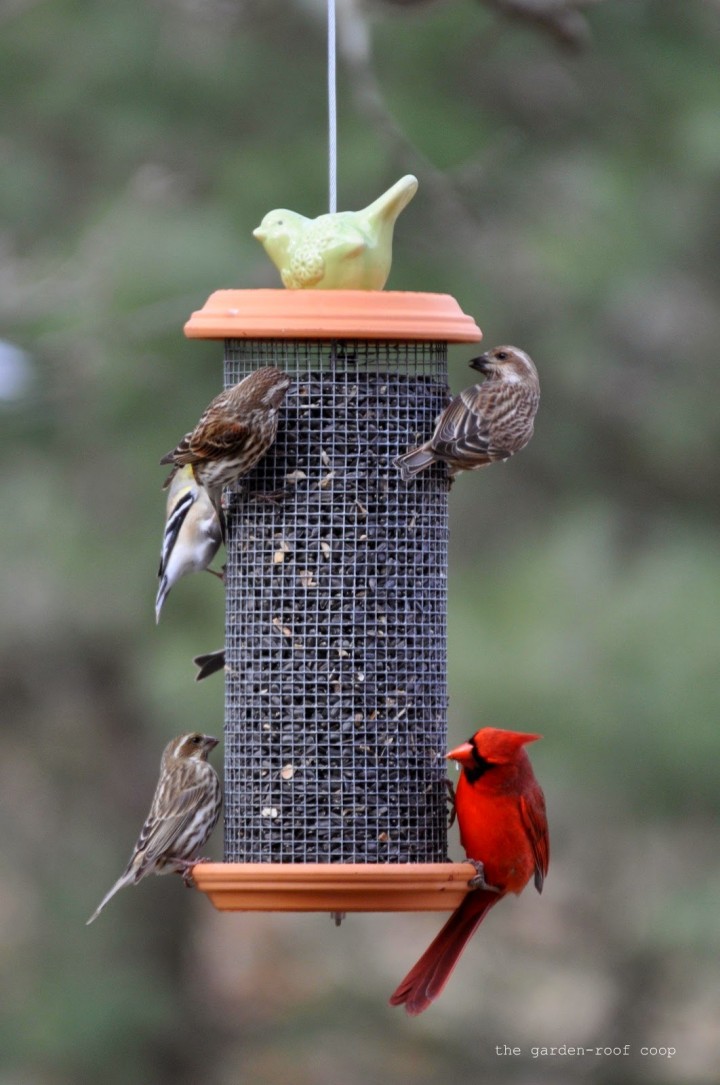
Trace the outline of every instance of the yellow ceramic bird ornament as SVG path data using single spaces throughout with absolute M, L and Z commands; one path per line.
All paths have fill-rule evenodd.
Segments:
M 253 232 L 279 270 L 284 286 L 290 289 L 342 289 L 381 290 L 387 281 L 392 263 L 392 238 L 396 219 L 415 194 L 419 183 L 413 175 L 406 175 L 366 208 L 356 212 L 348 211 L 324 214 L 312 219 L 287 209 L 277 209 L 266 214 L 261 223 Z

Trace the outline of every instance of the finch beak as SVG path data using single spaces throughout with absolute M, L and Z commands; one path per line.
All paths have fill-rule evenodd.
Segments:
M 474 359 L 469 363 L 469 367 L 484 374 L 488 372 L 492 365 L 491 361 L 486 354 L 482 354 Z
M 261 227 L 257 227 L 253 232 L 254 237 L 261 242 L 263 242 L 267 236 L 265 232 Z
M 211 736 L 205 736 L 205 743 L 209 751 L 215 748 L 219 744 L 219 740 Z
M 462 765 L 471 763 L 473 756 L 473 745 L 469 742 L 465 742 L 450 751 L 446 755 L 446 759 L 451 759 L 456 761 Z

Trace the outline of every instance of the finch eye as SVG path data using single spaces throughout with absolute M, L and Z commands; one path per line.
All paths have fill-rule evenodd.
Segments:
M 498 360 L 502 361 L 507 360 L 508 356 L 509 355 L 505 352 L 498 352 L 496 356 Z
M 201 736 L 197 735 L 194 735 L 192 739 L 192 743 L 198 746 L 201 742 Z

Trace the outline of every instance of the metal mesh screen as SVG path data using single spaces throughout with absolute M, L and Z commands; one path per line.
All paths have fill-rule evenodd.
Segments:
M 295 381 L 288 393 L 275 447 L 229 498 L 227 555 L 225 861 L 328 862 L 441 862 L 447 860 L 445 766 L 447 701 L 446 668 L 447 483 L 442 468 L 432 467 L 411 484 L 403 483 L 391 460 L 429 432 L 448 395 L 446 344 L 375 341 L 231 340 L 226 343 L 226 384 L 232 384 L 260 365 L 274 364 L 288 371 Z M 255 496 L 283 490 L 286 495 L 273 503 Z

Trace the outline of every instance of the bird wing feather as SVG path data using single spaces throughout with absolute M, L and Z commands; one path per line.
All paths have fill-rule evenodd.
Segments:
M 453 399 L 441 417 L 440 423 L 432 441 L 432 447 L 441 455 L 454 456 L 459 452 L 477 456 L 486 456 L 488 462 L 500 459 L 507 459 L 511 452 L 492 443 L 489 419 L 494 416 L 496 391 L 486 383 L 466 389 Z
M 541 892 L 549 863 L 549 841 L 544 799 L 540 788 L 532 792 L 529 799 L 524 796 L 520 797 L 519 803 L 521 820 L 527 834 L 528 839 L 532 849 L 535 863 L 535 871 L 534 882 L 538 892 Z
M 453 399 L 441 416 L 440 422 L 432 441 L 432 447 L 440 454 L 452 455 L 459 447 L 480 453 L 487 452 L 489 445 L 489 434 L 487 424 L 479 408 L 478 395 L 470 394 L 473 390 L 465 390 Z
M 173 464 L 177 467 L 192 462 L 190 459 L 181 459 L 188 449 L 192 432 L 187 432 L 175 448 L 164 455 L 159 462 L 162 464 Z M 167 488 L 176 473 L 174 468 L 163 484 L 163 489 Z
M 229 421 L 220 426 L 213 420 L 206 426 L 202 426 L 202 420 L 190 438 L 188 455 L 192 456 L 192 460 L 187 458 L 186 462 L 198 462 L 222 458 L 231 450 L 237 450 L 253 436 L 252 431 L 246 422 L 238 421 Z
M 196 500 L 196 496 L 189 488 L 179 499 L 168 518 L 163 536 L 158 577 L 162 578 L 166 570 L 168 561 L 187 516 Z
M 178 790 L 169 802 L 165 798 L 162 811 L 155 810 L 156 803 L 141 832 L 135 851 L 142 856 L 142 868 L 152 865 L 156 859 L 172 850 L 172 846 L 201 805 L 207 798 L 206 784 L 201 780 L 192 785 Z

